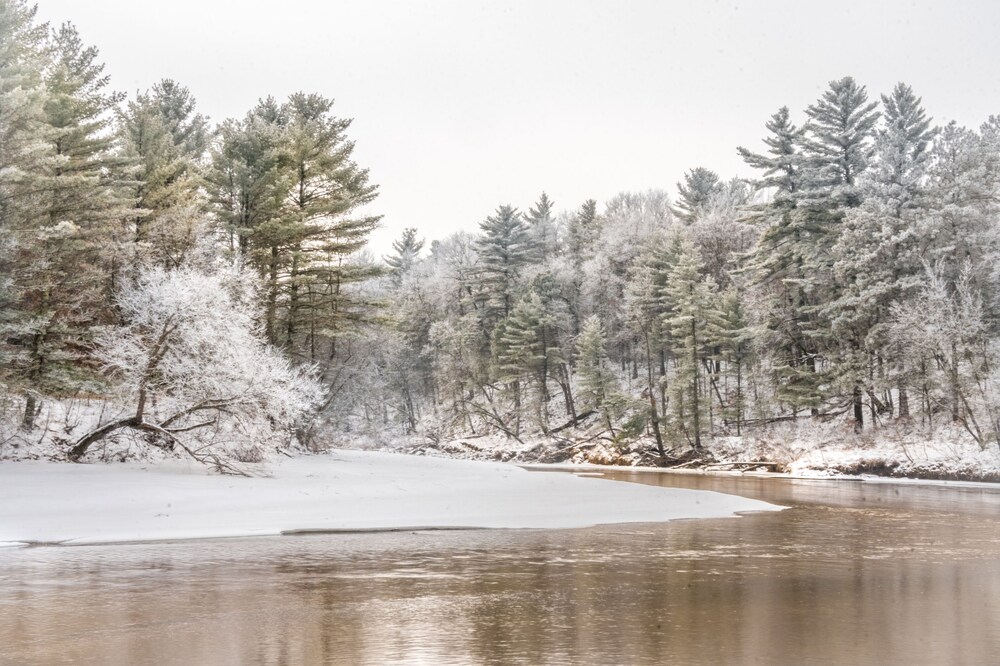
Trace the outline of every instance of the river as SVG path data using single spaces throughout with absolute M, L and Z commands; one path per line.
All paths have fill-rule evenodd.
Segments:
M 305 536 L 86 547 L 43 547 L 0 550 L 0 664 L 513 664 L 987 664 L 1000 662 L 1000 488 L 644 473 L 617 473 L 622 480 L 729 492 L 789 506 L 788 510 L 729 519 L 596 527 L 576 530 L 489 530 Z

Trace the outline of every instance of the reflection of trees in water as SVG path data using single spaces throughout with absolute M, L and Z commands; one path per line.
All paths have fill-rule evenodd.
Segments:
M 380 663 L 406 661 L 465 663 L 614 662 L 791 663 L 809 656 L 832 662 L 988 663 L 1000 648 L 988 609 L 1000 601 L 998 492 L 835 483 L 796 484 L 756 478 L 712 479 L 693 477 L 682 482 L 711 490 L 728 489 L 795 507 L 780 513 L 741 518 L 558 531 L 487 531 L 317 536 L 93 548 L 32 549 L 7 553 L 0 583 L 0 642 L 12 662 L 153 663 Z

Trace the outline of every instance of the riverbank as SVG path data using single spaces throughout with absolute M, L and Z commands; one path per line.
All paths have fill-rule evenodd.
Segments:
M 278 460 L 257 469 L 263 476 L 248 478 L 214 475 L 203 467 L 186 461 L 86 465 L 30 461 L 0 463 L 0 544 L 86 544 L 221 537 L 256 536 L 322 531 L 483 528 L 571 528 L 610 523 L 631 523 L 734 516 L 742 512 L 779 510 L 772 504 L 719 493 L 643 486 L 557 473 L 529 472 L 513 465 L 354 451 L 333 451 L 326 454 Z
M 599 465 L 633 469 L 660 468 L 714 472 L 729 469 L 744 471 L 778 471 L 783 476 L 810 478 L 847 477 L 877 477 L 945 481 L 1000 482 L 1000 449 L 994 444 L 980 446 L 962 429 L 952 424 L 927 428 L 912 423 L 886 424 L 875 430 L 856 433 L 849 424 L 805 421 L 784 423 L 754 430 L 739 436 L 717 436 L 704 439 L 702 451 L 697 452 L 682 443 L 673 448 L 667 447 L 667 459 L 661 459 L 650 437 L 623 444 L 616 443 L 598 433 L 560 433 L 559 437 L 528 436 L 519 441 L 497 435 L 458 438 L 436 441 L 416 438 L 402 447 L 408 453 L 464 459 L 493 460 L 523 464 Z M 365 446 L 361 439 L 350 442 L 355 446 Z M 754 462 L 767 463 L 755 467 Z

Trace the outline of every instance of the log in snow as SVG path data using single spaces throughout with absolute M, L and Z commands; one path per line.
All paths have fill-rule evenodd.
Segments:
M 686 518 L 732 517 L 736 512 L 779 510 L 775 505 L 721 493 L 656 487 L 546 472 L 530 472 L 511 465 L 438 459 L 356 451 L 337 451 L 329 454 L 278 461 L 269 467 L 272 478 L 242 478 L 212 475 L 193 465 L 74 465 L 34 462 L 0 463 L 0 544 L 47 543 L 80 544 L 194 538 L 272 535 L 294 532 L 421 528 L 571 528 L 610 523 L 655 522 Z

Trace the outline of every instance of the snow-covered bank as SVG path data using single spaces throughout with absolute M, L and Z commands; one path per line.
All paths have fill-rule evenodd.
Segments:
M 298 530 L 354 530 L 417 527 L 568 528 L 618 522 L 655 522 L 675 519 L 725 517 L 741 512 L 775 510 L 781 508 L 763 502 L 712 492 L 672 489 L 577 477 L 562 473 L 531 472 L 509 465 L 354 451 L 336 451 L 329 454 L 284 460 L 270 465 L 271 478 L 219 477 L 193 465 L 80 465 L 34 462 L 0 463 L 0 543 L 94 543 L 169 539 L 269 535 Z
M 805 420 L 752 429 L 742 436 L 715 436 L 703 441 L 705 448 L 700 454 L 683 447 L 669 451 L 667 461 L 662 461 L 656 453 L 654 441 L 647 437 L 620 446 L 586 433 L 562 433 L 559 438 L 536 436 L 517 441 L 500 436 L 470 437 L 431 441 L 413 438 L 402 447 L 411 453 L 465 459 L 494 460 L 532 465 L 541 464 L 594 465 L 636 469 L 670 467 L 701 472 L 753 469 L 747 463 L 767 460 L 786 477 L 823 478 L 834 476 L 878 476 L 892 478 L 978 482 L 1000 482 L 1000 450 L 996 445 L 980 446 L 961 428 L 954 424 L 926 428 L 910 423 L 890 423 L 856 434 L 851 424 Z

